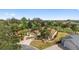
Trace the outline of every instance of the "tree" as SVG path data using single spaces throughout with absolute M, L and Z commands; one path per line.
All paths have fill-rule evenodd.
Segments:
M 18 24 L 19 23 L 18 20 L 19 19 L 17 19 L 13 17 L 14 18 L 8 19 L 7 20 L 10 24 L 17 23 Z
M 17 30 L 14 30 L 15 25 L 14 28 L 10 23 L 9 25 L 5 24 L 4 25 L 4 21 L 1 25 L 0 23 L 0 49 L 10 49 L 11 50 L 16 49 L 20 49 L 20 45 L 16 44 L 20 41 L 20 39 L 16 33 L 14 32 Z
M 21 26 L 19 26 L 23 29 L 27 29 L 28 27 L 28 22 L 26 18 L 24 16 L 21 20 Z
M 41 27 L 42 20 L 39 18 L 33 18 L 30 22 L 30 24 L 29 24 L 31 27 L 31 29 L 40 29 Z
M 77 29 L 77 25 L 75 24 L 71 24 L 71 27 L 70 27 L 76 34 Z
M 41 32 L 40 30 L 42 39 L 48 39 L 48 38 L 50 34 L 50 33 L 47 28 L 42 29 Z

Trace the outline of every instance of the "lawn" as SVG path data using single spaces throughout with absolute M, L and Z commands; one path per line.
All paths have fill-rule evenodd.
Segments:
M 62 32 L 58 32 L 57 36 L 54 40 L 48 41 L 45 43 L 41 41 L 43 40 L 33 40 L 31 43 L 31 45 L 41 50 L 42 49 L 44 49 L 51 46 L 55 44 L 59 41 L 61 40 L 61 38 L 69 34 Z
M 52 45 L 52 42 L 47 42 L 45 43 L 41 41 L 43 40 L 35 40 L 31 42 L 31 45 L 41 50 L 42 49 L 46 48 Z
M 58 32 L 58 33 L 57 37 L 53 40 L 53 42 L 57 42 L 61 40 L 61 38 L 66 36 L 67 34 L 68 36 L 68 33 L 62 32 Z

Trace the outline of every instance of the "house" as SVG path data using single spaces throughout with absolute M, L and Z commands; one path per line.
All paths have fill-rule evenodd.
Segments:
M 38 31 L 40 30 L 33 30 L 33 33 L 37 35 L 41 35 L 42 34 Z
M 51 40 L 55 38 L 58 32 L 59 31 L 57 31 L 53 29 L 51 29 L 50 32 L 49 39 L 47 40 Z
M 68 36 L 67 36 L 62 39 L 61 44 L 64 48 L 72 50 L 79 50 L 79 35 L 73 34 Z
M 27 32 L 26 38 L 29 39 L 35 39 L 36 38 L 36 34 L 32 32 Z

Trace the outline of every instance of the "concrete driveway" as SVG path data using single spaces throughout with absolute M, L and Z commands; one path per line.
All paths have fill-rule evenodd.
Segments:
M 26 45 L 21 45 L 21 50 L 36 50 L 36 49 L 30 46 Z
M 25 45 L 30 45 L 30 44 L 32 41 L 32 39 L 27 39 L 29 40 L 22 40 L 20 43 L 20 44 Z
M 57 45 L 54 45 L 43 50 L 64 50 L 61 48 L 56 44 Z
M 22 41 L 21 40 L 19 44 L 21 44 L 21 50 L 36 50 L 36 49 L 30 46 L 30 43 L 34 40 L 32 39 L 26 39 L 27 36 L 26 35 Z

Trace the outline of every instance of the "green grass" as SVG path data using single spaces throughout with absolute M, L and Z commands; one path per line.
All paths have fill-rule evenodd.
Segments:
M 51 42 L 47 42 L 45 43 L 41 41 L 43 40 L 35 40 L 33 41 L 32 41 L 31 45 L 41 50 L 42 49 L 46 48 L 52 45 L 52 43 Z
M 68 36 L 68 33 L 62 32 L 58 32 L 58 33 L 57 37 L 53 40 L 53 42 L 57 42 L 61 40 L 61 38 L 66 36 L 67 34 Z

